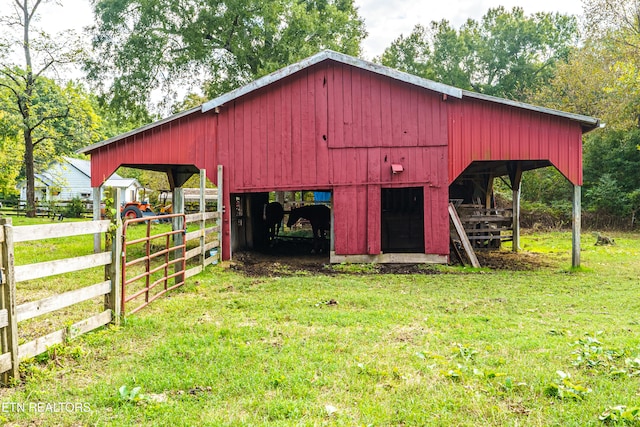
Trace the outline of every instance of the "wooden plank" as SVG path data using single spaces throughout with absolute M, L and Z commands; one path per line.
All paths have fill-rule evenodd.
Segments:
M 107 220 L 101 221 L 88 221 L 50 224 L 25 226 L 14 227 L 14 243 L 29 241 L 33 241 L 51 238 L 55 238 L 107 232 L 111 221 Z
M 205 258 L 203 265 L 203 267 L 205 267 L 213 263 L 218 261 L 219 257 L 220 256 L 212 256 Z
M 76 337 L 106 324 L 110 322 L 112 317 L 110 310 L 106 310 L 101 313 L 88 319 L 75 323 L 67 328 L 58 330 L 49 334 L 26 343 L 19 346 L 18 353 L 21 361 L 38 355 L 44 353 L 51 346 L 65 342 L 66 339 Z
M 92 217 L 94 221 L 100 221 L 101 217 L 101 186 L 92 188 L 93 206 L 92 205 L 93 211 Z M 94 233 L 94 253 L 98 253 L 101 252 L 101 233 Z
M 50 347 L 54 345 L 59 344 L 65 341 L 66 329 L 61 329 L 54 332 L 26 343 L 19 346 L 18 350 L 19 360 L 21 361 L 38 355 L 45 352 Z
M 199 246 L 190 250 L 186 251 L 185 255 L 185 259 L 188 260 L 195 257 L 200 255 L 202 252 L 201 246 Z
M 200 224 L 200 229 L 206 229 L 206 223 L 204 217 L 205 212 L 206 214 L 206 203 L 205 199 L 206 181 L 206 170 L 201 168 L 200 173 L 200 188 L 201 190 L 200 205 L 199 207 L 202 218 Z M 203 266 L 206 256 L 204 247 L 205 241 L 205 236 L 203 235 L 200 239 L 199 245 L 200 253 L 200 261 Z
M 174 187 L 172 194 L 173 212 L 177 214 L 184 214 L 184 191 L 182 187 Z M 180 247 L 174 251 L 173 256 L 175 260 L 183 258 L 184 254 L 184 250 L 182 247 L 188 239 L 179 233 L 174 235 L 173 238 L 174 247 Z M 186 225 L 184 222 L 184 217 L 178 216 L 173 218 L 173 230 L 186 230 Z M 185 270 L 184 264 L 184 260 L 174 264 L 175 274 Z M 175 285 L 184 282 L 184 278 L 181 274 L 175 275 Z
M 216 240 L 205 244 L 204 248 L 206 252 L 207 251 L 211 250 L 211 249 L 219 247 L 219 242 L 220 241 Z
M 23 304 L 16 307 L 16 317 L 19 322 L 55 311 L 109 293 L 111 289 L 111 281 L 105 281 L 94 285 L 71 291 L 36 301 Z
M 1 266 L 3 275 L 2 292 L 0 299 L 0 304 L 3 309 L 7 310 L 8 323 L 7 327 L 2 329 L 0 336 L 2 343 L 2 351 L 10 353 L 10 367 L 3 375 L 4 382 L 7 383 L 12 379 L 20 379 L 19 369 L 18 346 L 18 323 L 15 319 L 16 295 L 16 285 L 14 261 L 15 259 L 13 234 L 14 228 L 10 218 L 0 218 L 0 228 L 3 228 L 5 238 L 1 250 Z
M 464 249 L 468 256 L 473 267 L 480 268 L 480 265 L 466 233 L 461 223 L 453 203 L 449 203 L 448 208 L 450 216 Z
M 573 197 L 572 220 L 572 267 L 576 268 L 580 267 L 580 252 L 581 244 L 580 246 L 581 223 L 581 186 L 577 185 L 574 185 Z
M 112 318 L 112 311 L 108 309 L 92 317 L 78 322 L 72 325 L 69 329 L 68 337 L 73 338 L 91 331 L 97 328 L 105 325 L 111 322 Z
M 216 214 L 217 222 L 219 229 L 222 230 L 223 219 L 224 201 L 225 199 L 223 189 L 223 166 L 218 164 L 217 171 L 217 181 L 218 193 L 217 210 Z M 221 260 L 223 256 L 223 238 L 221 234 L 219 255 Z M 226 227 L 227 236 L 230 236 L 230 225 L 228 220 L 227 229 Z M 229 245 L 228 258 L 226 259 L 231 259 L 231 249 Z M 230 208 L 227 212 L 227 220 L 230 216 Z
M 399 264 L 403 263 L 414 264 L 447 264 L 447 256 L 433 254 L 411 253 L 384 253 L 376 255 L 337 255 L 333 250 L 330 254 L 330 263 L 334 264 L 339 263 L 384 263 Z
M 2 227 L 0 227 L 0 243 L 3 243 L 5 241 L 5 237 L 4 228 Z
M 220 227 L 216 225 L 211 227 L 205 228 L 204 229 L 205 236 L 212 233 L 221 231 L 220 230 Z
M 12 353 L 8 352 L 1 355 L 0 356 L 0 373 L 3 373 L 7 371 L 11 370 L 12 366 L 11 359 L 11 354 Z
M 54 275 L 77 271 L 110 264 L 112 255 L 110 252 L 105 252 L 101 253 L 77 257 L 20 266 L 15 266 L 15 280 L 18 282 L 52 276 Z
M 9 325 L 8 318 L 8 313 L 7 309 L 4 309 L 0 310 L 0 328 L 3 328 Z
M 118 214 L 116 217 L 116 228 L 112 234 L 111 247 L 112 261 L 105 270 L 105 279 L 111 281 L 111 290 L 109 294 L 105 296 L 104 303 L 104 308 L 112 311 L 112 320 L 116 325 L 120 323 L 122 310 L 122 266 L 123 260 L 122 256 L 123 228 L 123 224 Z M 121 192 L 117 191 L 114 195 L 114 208 L 118 209 L 121 203 Z
M 185 221 L 186 223 L 190 223 L 194 222 L 201 221 L 203 214 L 199 212 L 198 213 L 190 214 L 185 215 Z
M 185 219 L 186 223 L 190 223 L 194 222 L 201 221 L 204 216 L 204 220 L 214 219 L 218 219 L 221 215 L 217 212 L 207 212 L 205 213 L 196 213 L 185 215 Z
M 184 276 L 185 280 L 188 278 L 196 275 L 203 271 L 203 266 L 201 265 L 199 265 L 197 266 L 187 270 L 184 272 Z
M 185 234 L 184 241 L 186 242 L 190 241 L 194 239 L 198 239 L 203 236 L 204 236 L 204 230 L 201 230 L 199 229 Z

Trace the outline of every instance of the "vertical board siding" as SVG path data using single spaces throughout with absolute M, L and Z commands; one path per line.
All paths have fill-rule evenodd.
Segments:
M 208 163 L 217 164 L 216 130 L 216 119 L 215 114 L 203 114 L 199 112 L 194 113 L 126 138 L 116 143 L 98 148 L 91 153 L 91 183 L 92 187 L 98 187 L 122 165 L 126 164 L 135 165 L 194 165 L 200 168 L 205 168 Z M 217 179 L 214 168 L 208 178 L 214 183 Z
M 473 161 L 494 160 L 549 160 L 568 180 L 577 185 L 582 185 L 582 131 L 579 123 L 565 118 L 549 115 L 534 111 L 514 108 L 508 106 L 470 98 L 448 101 L 449 119 L 449 182 L 453 182 Z

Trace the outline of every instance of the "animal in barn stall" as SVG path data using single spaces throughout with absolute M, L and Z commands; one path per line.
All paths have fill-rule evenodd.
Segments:
M 266 223 L 268 232 L 268 239 L 271 245 L 279 233 L 280 227 L 284 217 L 284 210 L 282 206 L 279 202 L 272 202 L 265 205 L 263 211 L 263 219 Z
M 326 232 L 330 229 L 331 217 L 331 213 L 330 208 L 324 205 L 309 205 L 296 208 L 292 208 L 288 217 L 287 226 L 290 228 L 301 218 L 307 219 L 310 223 L 313 231 L 314 247 L 313 252 L 319 252 L 326 251 L 324 244 L 326 240 Z

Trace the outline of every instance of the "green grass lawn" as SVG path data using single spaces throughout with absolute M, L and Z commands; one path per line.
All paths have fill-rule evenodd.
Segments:
M 364 425 L 501 426 L 604 426 L 599 418 L 610 406 L 640 407 L 640 322 L 639 235 L 615 234 L 617 246 L 593 246 L 594 238 L 586 232 L 583 236 L 582 269 L 570 271 L 570 233 L 524 234 L 522 248 L 548 261 L 545 267 L 532 271 L 475 271 L 454 267 L 438 268 L 438 274 L 393 275 L 340 273 L 323 275 L 285 272 L 279 277 L 248 277 L 224 266 L 213 266 L 191 279 L 191 283 L 130 317 L 123 326 L 90 333 L 21 366 L 26 381 L 13 388 L 0 389 L 0 401 L 25 404 L 25 410 L 1 410 L 0 419 L 11 425 L 216 426 Z M 78 403 L 83 410 L 30 410 L 29 403 Z M 368 269 L 341 266 L 340 270 L 364 272 Z M 640 418 L 619 425 L 640 425 Z

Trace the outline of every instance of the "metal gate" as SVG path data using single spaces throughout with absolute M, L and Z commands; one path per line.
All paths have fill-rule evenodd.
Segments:
M 135 313 L 146 306 L 151 302 L 171 290 L 181 286 L 185 283 L 186 258 L 185 254 L 186 244 L 185 240 L 186 228 L 185 214 L 170 214 L 159 216 L 148 216 L 140 218 L 126 220 L 123 224 L 121 312 L 131 314 Z M 172 223 L 171 229 L 167 231 L 162 231 L 162 225 L 154 232 L 152 224 Z M 131 310 L 126 310 L 127 303 L 140 299 L 145 298 Z M 144 222 L 145 233 L 139 232 L 141 226 L 131 227 Z M 140 238 L 137 234 L 145 234 Z M 174 283 L 170 283 L 170 279 L 174 279 Z

